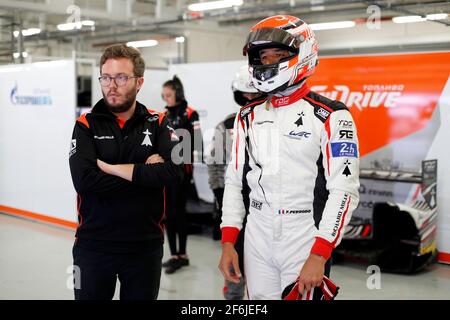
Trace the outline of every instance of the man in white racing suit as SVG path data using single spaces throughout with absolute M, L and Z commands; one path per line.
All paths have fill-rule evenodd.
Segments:
M 266 95 L 242 108 L 235 119 L 234 128 L 236 134 L 232 151 L 232 160 L 227 168 L 222 221 L 222 255 L 219 267 L 226 280 L 238 283 L 241 276 L 234 244 L 246 213 L 243 198 L 246 192 L 250 200 L 244 244 L 244 262 L 249 299 L 280 299 L 284 288 L 299 278 L 299 290 L 302 294 L 310 291 L 321 284 L 326 263 L 329 259 L 333 250 L 340 242 L 353 211 L 358 205 L 359 172 L 358 143 L 355 123 L 345 104 L 328 99 L 313 92 L 306 86 L 306 78 L 312 74 L 317 63 L 317 44 L 313 32 L 305 22 L 293 16 L 277 15 L 263 20 L 251 28 L 243 53 L 249 58 L 249 67 L 254 87 Z M 230 265 L 235 272 L 230 272 Z

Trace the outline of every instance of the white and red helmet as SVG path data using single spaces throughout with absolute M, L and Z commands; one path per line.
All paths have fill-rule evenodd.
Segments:
M 296 17 L 288 15 L 277 15 L 264 19 L 252 27 L 243 50 L 244 54 L 248 56 L 249 66 L 249 71 L 252 78 L 253 86 L 260 91 L 268 93 L 273 93 L 281 91 L 290 86 L 296 84 L 313 74 L 315 68 L 318 62 L 318 45 L 313 30 L 303 21 Z M 290 56 L 281 60 L 277 63 L 266 65 L 261 64 L 259 52 L 265 48 L 279 48 L 289 50 Z
M 234 78 L 232 82 L 232 89 L 234 97 L 235 102 L 241 106 L 244 106 L 250 101 L 242 95 L 245 93 L 258 93 L 259 91 L 255 88 L 254 88 L 252 84 L 252 80 L 248 69 L 248 65 L 242 65 L 236 73 Z
M 323 279 L 320 286 L 312 289 L 310 291 L 304 290 L 306 292 L 300 293 L 298 288 L 299 284 L 299 278 L 296 279 L 296 281 L 287 286 L 283 291 L 281 297 L 282 300 L 334 300 L 339 291 L 339 287 L 331 280 L 327 276 L 323 276 Z

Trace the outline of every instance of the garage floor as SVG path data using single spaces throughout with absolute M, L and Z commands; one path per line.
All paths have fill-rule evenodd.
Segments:
M 66 283 L 70 281 L 72 257 L 71 252 L 74 236 L 73 230 L 62 229 L 6 215 L 0 214 L 0 299 L 73 299 L 72 290 L 68 289 Z M 369 290 L 367 286 L 368 274 L 364 266 L 355 264 L 333 265 L 331 276 L 342 287 L 337 299 L 450 299 L 450 265 L 436 264 L 425 271 L 415 275 L 381 274 L 381 288 Z M 204 235 L 191 235 L 188 239 L 188 253 L 190 257 L 191 265 L 182 269 L 171 275 L 162 274 L 159 299 L 222 299 L 223 279 L 217 267 L 220 255 L 220 243 Z M 164 261 L 170 252 L 166 244 Z M 118 284 L 116 292 L 118 298 Z

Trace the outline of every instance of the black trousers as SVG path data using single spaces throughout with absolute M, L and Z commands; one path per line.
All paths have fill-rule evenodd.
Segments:
M 192 175 L 190 174 L 185 174 L 185 176 L 180 184 L 170 186 L 166 188 L 166 226 L 168 239 L 171 255 L 173 256 L 186 254 L 187 239 L 188 231 L 188 226 L 186 210 L 187 199 Z M 178 247 L 177 244 L 177 235 L 178 237 Z
M 73 249 L 75 289 L 74 287 L 75 300 L 111 300 L 114 296 L 117 279 L 120 281 L 120 300 L 156 300 L 159 290 L 162 265 L 163 250 L 163 246 L 159 245 L 137 253 L 109 253 L 93 251 L 74 245 Z

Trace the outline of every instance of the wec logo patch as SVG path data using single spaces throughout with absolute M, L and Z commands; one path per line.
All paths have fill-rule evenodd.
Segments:
M 297 132 L 293 130 L 291 130 L 288 134 L 284 135 L 290 138 L 297 139 L 302 139 L 303 137 L 305 138 L 309 138 L 311 134 L 310 132 L 302 131 Z

